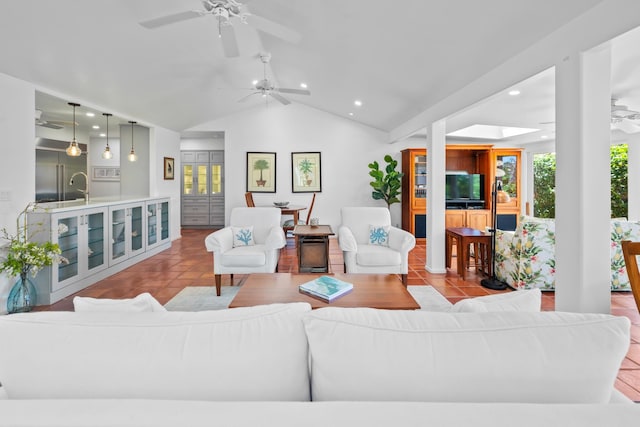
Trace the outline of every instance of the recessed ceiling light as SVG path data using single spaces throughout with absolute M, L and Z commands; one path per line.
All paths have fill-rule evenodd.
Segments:
M 355 106 L 360 107 L 362 106 L 362 101 L 360 100 L 355 100 L 354 103 Z
M 516 96 L 520 94 L 521 92 L 519 90 L 516 89 L 512 90 L 511 90 L 507 93 L 512 96 Z
M 541 137 L 542 139 L 546 139 L 549 137 L 546 135 L 542 135 Z
M 88 112 L 87 111 L 86 116 L 90 117 L 94 117 L 96 115 L 92 112 Z
M 99 135 L 100 137 L 104 137 L 107 135 L 104 133 L 100 133 Z
M 96 125 L 93 125 L 92 128 L 95 129 L 100 129 L 100 126 Z
M 258 82 L 258 80 L 253 80 L 252 82 L 252 86 L 253 84 L 255 86 Z
M 300 83 L 300 87 L 304 89 L 308 89 L 306 88 L 308 87 L 306 83 L 302 82 L 304 83 Z
M 355 114 L 352 112 L 347 113 L 350 115 L 348 116 L 352 116 Z

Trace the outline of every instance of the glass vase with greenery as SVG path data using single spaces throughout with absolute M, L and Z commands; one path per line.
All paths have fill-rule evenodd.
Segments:
M 9 233 L 6 228 L 1 229 L 2 253 L 4 259 L 0 264 L 0 272 L 4 272 L 13 277 L 19 276 L 18 281 L 11 291 L 7 303 L 9 312 L 22 311 L 29 311 L 35 304 L 35 292 L 29 278 L 29 274 L 34 278 L 41 269 L 54 263 L 64 263 L 69 262 L 61 254 L 61 250 L 58 244 L 50 242 L 35 242 L 28 239 L 26 222 L 20 226 L 20 216 L 25 215 L 31 206 L 29 206 L 19 215 L 17 231 L 15 235 Z

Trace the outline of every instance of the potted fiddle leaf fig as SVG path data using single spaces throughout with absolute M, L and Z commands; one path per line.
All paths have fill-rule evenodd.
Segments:
M 373 189 L 372 194 L 373 199 L 378 200 L 384 200 L 388 208 L 393 204 L 401 202 L 399 198 L 401 191 L 402 178 L 404 174 L 396 170 L 398 163 L 388 154 L 384 156 L 384 160 L 388 165 L 382 171 L 378 162 L 374 161 L 367 166 L 370 168 L 369 174 L 374 180 L 369 183 Z

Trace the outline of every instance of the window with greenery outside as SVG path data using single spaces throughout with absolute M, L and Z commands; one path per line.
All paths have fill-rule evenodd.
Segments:
M 555 182 L 556 160 L 555 153 L 546 153 L 534 156 L 534 216 L 544 218 L 555 218 Z M 611 212 L 612 218 L 619 217 L 627 217 L 628 213 L 628 186 L 627 182 L 628 172 L 628 148 L 626 144 L 612 146 L 610 151 L 611 163 Z

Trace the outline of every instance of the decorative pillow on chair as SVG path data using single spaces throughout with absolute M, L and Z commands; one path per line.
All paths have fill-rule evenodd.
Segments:
M 73 298 L 74 311 L 79 312 L 160 312 L 167 311 L 154 297 L 147 292 L 145 292 L 133 298 L 125 299 L 113 299 L 101 298 L 81 297 L 77 296 Z
M 389 246 L 389 234 L 390 226 L 386 225 L 379 226 L 375 225 L 369 225 L 369 245 Z
M 256 245 L 255 244 L 253 232 L 253 226 L 245 226 L 243 227 L 232 227 L 233 239 L 233 247 L 250 246 Z

